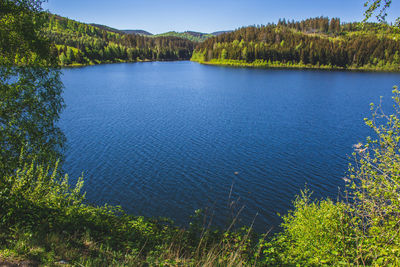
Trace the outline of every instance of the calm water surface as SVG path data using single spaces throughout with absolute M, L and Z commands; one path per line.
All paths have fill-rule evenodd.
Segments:
M 369 102 L 379 102 L 379 96 L 383 96 L 384 105 L 391 108 L 391 87 L 400 82 L 400 74 L 287 70 L 271 70 L 241 69 L 207 66 L 189 62 L 114 64 L 64 70 L 65 98 L 67 107 L 62 116 L 60 124 L 68 139 L 66 169 L 70 176 L 76 178 L 84 173 L 88 201 L 100 205 L 105 203 L 119 205 L 134 215 L 169 217 L 184 226 L 196 209 L 209 207 L 213 211 L 215 224 L 223 227 L 230 215 L 229 203 L 236 202 L 236 209 L 245 206 L 242 215 L 244 223 L 250 223 L 256 215 L 255 226 L 258 231 L 265 231 L 279 224 L 278 212 L 284 214 L 291 206 L 291 201 L 306 184 L 314 193 L 314 197 L 338 197 L 338 187 L 344 188 L 343 180 L 353 145 L 372 133 L 363 123 L 363 118 L 369 116 Z

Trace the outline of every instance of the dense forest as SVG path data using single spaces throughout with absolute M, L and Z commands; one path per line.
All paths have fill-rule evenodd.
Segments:
M 54 15 L 50 15 L 48 25 L 45 29 L 46 36 L 56 45 L 52 47 L 52 53 L 58 56 L 61 65 L 82 65 L 112 62 L 152 61 L 157 60 L 161 61 L 166 60 L 186 60 L 190 59 L 195 44 L 190 40 L 171 36 L 149 37 L 137 34 L 126 34 L 122 32 L 118 32 L 110 28 L 103 26 L 96 26 L 82 23 L 69 19 Z
M 293 21 L 279 20 L 278 24 L 272 24 L 246 27 L 208 39 L 196 47 L 192 60 L 205 63 L 233 65 L 256 66 L 265 67 L 272 66 L 295 67 L 338 68 L 351 69 L 368 69 L 399 70 L 400 62 L 399 52 L 400 48 L 400 35 L 398 29 L 387 24 L 365 23 L 341 23 L 339 18 L 329 19 L 325 17 L 320 17 L 297 22 Z

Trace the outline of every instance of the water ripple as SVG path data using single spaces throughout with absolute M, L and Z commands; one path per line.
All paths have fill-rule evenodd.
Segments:
M 213 210 L 215 223 L 220 226 L 226 225 L 231 215 L 230 203 L 239 200 L 234 207 L 246 206 L 243 212 L 243 223 L 250 223 L 258 212 L 255 227 L 259 232 L 279 225 L 280 219 L 277 213 L 284 214 L 291 206 L 291 202 L 306 184 L 313 191 L 316 198 L 327 197 L 336 198 L 339 187 L 343 187 L 343 181 L 339 178 L 344 176 L 352 145 L 370 135 L 369 129 L 363 126 L 362 118 L 369 115 L 369 103 L 378 100 L 382 94 L 389 101 L 392 87 L 400 78 L 400 74 L 380 73 L 371 73 L 236 69 L 205 66 L 189 62 L 140 63 L 136 64 L 116 64 L 64 70 L 65 98 L 67 108 L 62 115 L 60 124 L 68 139 L 65 170 L 75 179 L 84 171 L 88 201 L 100 205 L 106 203 L 122 205 L 127 211 L 138 215 L 171 217 L 184 226 L 196 208 L 209 208 Z M 232 186 L 233 190 L 230 200 L 229 193 Z M 383 102 L 388 108 L 392 104 Z

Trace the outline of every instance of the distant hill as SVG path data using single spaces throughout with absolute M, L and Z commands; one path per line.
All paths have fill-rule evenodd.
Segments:
M 221 34 L 230 32 L 232 31 L 220 31 L 212 33 L 206 33 L 191 31 L 180 32 L 172 31 L 155 35 L 147 31 L 143 30 L 135 29 L 137 30 L 131 30 L 127 29 L 123 30 L 116 29 L 105 25 L 97 24 L 92 23 L 91 25 L 106 31 L 111 32 L 122 34 L 135 34 L 150 37 L 176 37 L 180 38 L 187 39 L 194 42 L 202 42 L 211 37 L 220 35 Z
M 122 31 L 117 29 L 104 25 L 92 23 L 90 24 L 88 25 L 90 25 L 101 29 L 109 32 L 120 33 L 120 34 L 124 32 Z
M 152 36 L 153 34 L 144 30 L 119 30 L 122 32 L 128 34 L 135 34 L 147 36 Z
M 121 34 L 127 34 L 132 35 L 132 34 L 149 37 L 174 37 L 181 38 L 189 40 L 193 42 L 202 42 L 211 37 L 217 36 L 226 33 L 233 32 L 231 31 L 219 31 L 211 33 L 205 33 L 193 31 L 178 32 L 174 31 L 158 34 L 153 34 L 145 30 L 139 29 L 122 29 L 122 30 L 110 27 L 105 25 L 94 23 L 87 24 L 78 22 L 80 24 L 85 25 L 89 25 L 96 28 L 109 32 Z M 74 21 L 69 19 L 55 14 L 51 14 L 54 19 L 63 22 L 68 21 Z
M 106 31 L 111 32 L 122 34 L 136 34 L 146 36 L 152 36 L 153 34 L 144 30 L 121 30 L 117 29 L 104 25 L 92 23 L 90 25 L 101 29 Z M 61 16 L 60 18 L 62 18 Z
M 230 30 L 226 30 L 228 31 L 219 31 L 211 33 L 205 33 L 192 31 L 178 32 L 172 31 L 160 34 L 154 35 L 155 36 L 171 36 L 183 38 L 196 42 L 202 42 L 208 39 L 209 38 L 223 34 L 233 32 Z
M 185 31 L 184 33 L 188 34 L 195 37 L 200 37 L 207 36 L 210 34 L 200 32 L 190 31 Z
M 228 30 L 226 31 L 219 31 L 211 33 L 211 34 L 215 36 L 219 36 L 219 35 L 232 32 L 232 30 Z
M 156 37 L 177 37 L 187 39 L 194 42 L 202 42 L 209 38 L 214 36 L 215 35 L 205 33 L 190 31 L 180 32 L 170 31 L 172 32 L 168 32 L 160 34 L 154 35 Z

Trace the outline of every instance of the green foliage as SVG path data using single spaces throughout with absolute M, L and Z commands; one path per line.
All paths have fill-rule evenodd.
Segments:
M 0 15 L 0 66 L 26 65 L 35 66 L 39 64 L 44 65 L 48 65 L 51 58 L 48 56 L 50 47 L 47 39 L 43 38 L 41 31 L 43 23 L 47 20 L 46 14 L 41 11 L 40 5 L 42 1 L 26 0 L 17 1 L 13 0 L 1 0 L 0 3 L 1 8 Z
M 57 48 L 54 52 L 59 58 L 60 65 L 69 66 L 95 64 L 109 62 L 126 62 L 164 60 L 181 60 L 190 58 L 195 44 L 189 40 L 170 35 L 166 36 L 144 36 L 136 34 L 126 34 L 104 26 L 97 25 L 91 25 L 82 23 L 55 15 L 49 15 L 48 24 L 45 30 L 45 34 L 51 41 L 55 43 Z
M 356 254 L 353 229 L 350 225 L 351 221 L 351 216 L 347 212 L 347 208 L 345 204 L 339 202 L 335 203 L 330 200 L 311 201 L 309 192 L 306 190 L 294 200 L 294 210 L 283 217 L 282 230 L 272 241 L 265 244 L 264 252 L 266 255 L 266 263 L 288 265 L 293 264 L 308 265 L 348 265 L 352 263 L 353 259 Z
M 134 218 L 125 214 L 120 208 L 107 206 L 101 207 L 94 207 L 83 203 L 84 198 L 80 193 L 83 183 L 82 179 L 78 179 L 75 187 L 70 187 L 67 175 L 63 176 L 59 173 L 56 165 L 52 168 L 46 167 L 32 163 L 16 171 L 14 175 L 4 177 L 0 189 L 0 213 L 1 217 L 0 226 L 2 234 L 0 242 L 7 247 L 17 249 L 19 245 L 17 241 L 23 239 L 30 244 L 41 247 L 46 255 L 51 254 L 61 256 L 57 250 L 62 248 L 62 244 L 53 244 L 45 238 L 51 239 L 51 235 L 55 235 L 69 246 L 73 245 L 80 250 L 85 250 L 83 242 L 98 244 L 108 248 L 103 253 L 110 250 L 115 252 L 120 249 L 132 252 L 142 250 L 143 254 L 148 252 L 148 247 L 153 247 L 169 240 L 169 236 L 175 231 L 174 227 L 169 228 L 166 224 L 158 224 L 145 220 L 141 217 Z M 85 257 L 70 259 L 73 260 L 85 260 Z M 24 251 L 27 257 L 32 257 L 29 252 Z M 35 259 L 43 262 L 43 258 Z M 91 250 L 90 244 L 86 249 Z M 74 241 L 80 243 L 74 245 Z M 100 249 L 96 246 L 95 250 Z M 73 239 L 68 241 L 64 239 Z
M 376 14 L 376 18 L 381 22 L 385 22 L 385 18 L 387 17 L 387 11 L 391 5 L 392 4 L 392 0 L 367 0 L 364 5 L 366 8 L 366 10 L 364 14 L 365 17 L 364 22 L 368 20 L 370 18 L 375 14 Z M 399 18 L 396 20 L 396 24 L 398 24 L 398 26 L 400 22 Z
M 400 92 L 396 86 L 393 91 L 394 107 L 393 105 L 394 114 L 386 115 L 380 106 L 376 107 L 371 103 L 371 108 L 373 114 L 371 119 L 365 119 L 366 123 L 374 132 L 376 139 L 368 138 L 365 145 L 361 144 L 355 145 L 355 151 L 354 155 L 357 165 L 350 165 L 350 193 L 354 201 L 352 204 L 352 211 L 358 220 L 354 227 L 358 230 L 358 247 L 361 260 L 380 265 L 386 264 L 396 265 L 400 265 L 400 235 L 399 237 L 400 225 L 400 151 L 399 145 L 400 139 Z
M 372 23 L 368 24 L 353 23 L 341 24 L 339 19 L 331 19 L 321 17 L 298 22 L 279 21 L 278 25 L 256 26 L 241 28 L 233 32 L 223 34 L 206 40 L 202 43 L 197 45 L 191 60 L 204 63 L 230 65 L 234 61 L 236 66 L 250 66 L 261 67 L 260 65 L 271 67 L 280 66 L 291 67 L 351 69 L 399 71 L 400 67 L 396 53 L 400 48 L 398 40 L 400 36 L 396 28 L 386 25 Z M 204 60 L 198 57 L 199 53 L 206 52 Z M 217 60 L 231 61 L 226 64 Z M 272 66 L 267 62 L 273 62 Z M 241 60 L 245 64 L 240 64 Z
M 222 59 L 211 59 L 205 62 L 205 56 L 204 52 L 197 52 L 195 51 L 191 60 L 204 64 L 217 65 L 233 67 L 240 67 L 263 68 L 281 68 L 285 69 L 287 68 L 310 69 L 344 69 L 342 68 L 334 67 L 330 65 L 319 65 L 305 64 L 302 62 L 297 63 L 289 62 L 284 63 L 279 61 L 253 60 L 255 61 L 249 62 L 244 60 Z
M 75 188 L 71 189 L 68 183 L 68 175 L 61 176 L 58 171 L 58 162 L 53 169 L 32 163 L 16 170 L 15 174 L 2 177 L 2 181 L 0 189 L 0 201 L 1 205 L 0 214 L 2 215 L 1 226 L 5 232 L 10 228 L 26 228 L 31 229 L 35 227 L 49 229 L 54 225 L 54 214 L 61 214 L 72 205 L 80 206 L 83 198 L 80 194 L 80 190 L 83 184 L 82 180 L 79 179 Z
M 40 1 L 27 0 L 21 1 L 15 1 L 1 0 L 2 10 L 0 14 L 0 126 L 0 175 L 9 174 L 17 167 L 20 153 L 23 149 L 25 157 L 34 158 L 41 162 L 54 162 L 63 155 L 60 153 L 64 140 L 63 135 L 56 124 L 63 106 L 62 91 L 62 85 L 56 59 L 50 52 L 51 48 L 50 42 L 42 35 L 43 22 L 47 21 L 47 15 L 40 10 Z

